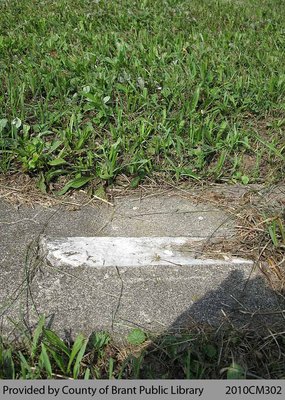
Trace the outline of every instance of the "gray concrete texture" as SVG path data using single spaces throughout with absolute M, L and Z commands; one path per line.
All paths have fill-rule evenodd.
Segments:
M 107 330 L 118 338 L 133 327 L 139 326 L 146 330 L 156 333 L 179 330 L 194 324 L 208 324 L 217 326 L 229 319 L 240 326 L 263 325 L 267 322 L 266 315 L 281 308 L 280 299 L 267 285 L 262 276 L 248 263 L 233 264 L 228 258 L 222 266 L 209 264 L 186 266 L 173 265 L 141 267 L 125 267 L 91 268 L 80 266 L 71 269 L 68 265 L 57 266 L 46 261 L 44 253 L 39 256 L 40 238 L 89 237 L 143 237 L 186 237 L 205 238 L 210 241 L 216 238 L 233 236 L 235 222 L 232 216 L 206 202 L 202 204 L 182 197 L 176 191 L 161 195 L 154 195 L 143 198 L 132 196 L 117 198 L 114 207 L 101 202 L 72 211 L 60 206 L 48 208 L 38 205 L 33 207 L 23 206 L 18 208 L 4 201 L 0 201 L 0 255 L 1 275 L 0 310 L 2 331 L 7 335 L 17 332 L 14 323 L 23 322 L 27 326 L 33 325 L 41 313 L 45 314 L 51 326 L 63 336 L 74 336 L 80 332 L 88 334 L 96 330 Z M 270 316 L 268 323 L 275 323 Z

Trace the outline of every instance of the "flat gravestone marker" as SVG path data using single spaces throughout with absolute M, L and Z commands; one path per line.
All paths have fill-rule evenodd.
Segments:
M 14 331 L 14 325 L 8 321 L 25 321 L 28 326 L 38 321 L 38 315 L 42 313 L 46 315 L 51 327 L 63 336 L 69 333 L 74 337 L 79 331 L 88 334 L 96 330 L 106 330 L 120 337 L 130 328 L 139 326 L 152 332 L 158 332 L 181 329 L 194 322 L 219 326 L 226 316 L 242 317 L 241 324 L 251 322 L 255 326 L 256 315 L 260 314 L 273 316 L 272 311 L 278 310 L 278 302 L 274 293 L 251 261 L 229 256 L 223 258 L 220 253 L 216 260 L 204 254 L 205 245 L 217 239 L 234 238 L 236 222 L 233 215 L 216 206 L 187 198 L 173 191 L 166 194 L 152 194 L 144 197 L 126 196 L 114 199 L 114 207 L 100 203 L 93 207 L 88 205 L 71 212 L 67 209 L 47 208 L 40 206 L 15 208 L 0 200 L 0 236 L 1 272 L 0 276 L 1 330 L 8 333 Z M 39 237 L 44 230 L 46 236 Z
M 86 333 L 101 329 L 122 333 L 128 327 L 139 326 L 154 332 L 179 329 L 194 322 L 218 326 L 226 314 L 233 313 L 239 314 L 235 309 L 259 311 L 272 306 L 272 297 L 263 281 L 253 267 L 253 261 L 234 257 L 223 259 L 205 258 L 201 255 L 206 238 L 184 237 L 78 237 L 56 238 L 42 236 L 40 243 L 40 252 L 45 264 L 41 269 L 41 274 L 36 280 L 35 295 L 34 299 L 41 312 L 53 314 L 55 325 L 60 329 L 67 327 L 77 333 L 82 330 Z M 45 298 L 45 305 L 40 301 Z

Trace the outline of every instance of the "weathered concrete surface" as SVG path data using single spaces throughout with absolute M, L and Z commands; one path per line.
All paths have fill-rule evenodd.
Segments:
M 62 266 L 56 268 L 51 265 L 45 265 L 40 271 L 31 286 L 34 294 L 33 301 L 39 313 L 43 312 L 54 317 L 53 323 L 56 328 L 61 331 L 68 328 L 76 332 L 82 330 L 89 332 L 98 328 L 116 332 L 124 331 L 127 326 L 141 326 L 145 329 L 156 332 L 182 328 L 195 321 L 215 325 L 220 324 L 223 317 L 223 311 L 228 315 L 239 310 L 252 312 L 276 306 L 274 297 L 256 273 L 252 274 L 251 267 L 247 264 L 233 264 L 211 265 L 206 262 L 202 265 L 182 266 L 156 266 L 132 268 L 128 267 L 88 268 L 80 266 L 72 269 Z M 251 275 L 246 292 L 244 292 L 247 280 Z M 71 326 L 70 320 L 73 315 L 73 321 Z
M 279 302 L 275 295 L 266 285 L 262 277 L 247 264 L 214 266 L 209 264 L 193 266 L 191 276 L 188 266 L 165 265 L 161 275 L 161 266 L 141 267 L 127 269 L 122 266 L 96 269 L 96 280 L 93 271 L 85 267 L 72 268 L 65 266 L 55 267 L 38 256 L 38 246 L 41 235 L 49 237 L 92 237 L 96 236 L 115 237 L 156 237 L 161 236 L 176 237 L 203 238 L 210 239 L 234 235 L 234 219 L 231 215 L 207 203 L 199 204 L 172 192 L 165 195 L 152 196 L 144 198 L 125 197 L 117 200 L 114 207 L 101 203 L 72 211 L 62 207 L 45 208 L 41 206 L 17 208 L 0 200 L 0 263 L 1 267 L 0 282 L 0 312 L 3 331 L 8 332 L 15 328 L 8 321 L 7 316 L 11 317 L 15 322 L 24 321 L 28 326 L 36 321 L 38 313 L 45 313 L 50 319 L 51 325 L 63 334 L 75 334 L 81 331 L 88 333 L 97 329 L 103 329 L 117 333 L 124 332 L 126 327 L 138 325 L 150 330 L 160 331 L 181 328 L 193 322 L 217 324 L 225 314 L 238 318 L 262 310 L 277 310 Z M 241 323 L 248 323 L 244 318 Z

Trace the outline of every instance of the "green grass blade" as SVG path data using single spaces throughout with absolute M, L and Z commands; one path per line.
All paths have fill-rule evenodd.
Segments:
M 31 351 L 31 357 L 34 358 L 37 350 L 38 348 L 38 344 L 41 334 L 42 336 L 43 329 L 45 322 L 45 317 L 42 315 L 40 318 L 36 328 L 33 334 L 32 346 Z
M 69 360 L 67 368 L 67 373 L 69 373 L 71 369 L 72 362 L 73 362 L 77 354 L 80 350 L 84 344 L 85 340 L 85 337 L 81 334 L 79 334 L 76 339 L 73 345 Z
M 70 355 L 70 351 L 62 339 L 60 339 L 58 335 L 54 332 L 53 331 L 48 329 L 44 329 L 43 331 L 45 342 L 47 345 L 53 347 L 58 350 L 64 353 L 69 357 Z
M 113 379 L 114 369 L 114 360 L 111 356 L 109 359 L 108 372 L 108 377 L 109 381 L 111 379 Z
M 0 379 L 15 379 L 15 368 L 11 349 L 1 349 L 0 352 Z
M 41 353 L 39 359 L 39 361 L 41 365 L 46 371 L 49 378 L 53 377 L 52 376 L 52 369 L 50 360 L 45 346 L 42 342 L 41 345 Z
M 88 367 L 85 371 L 84 376 L 84 380 L 89 380 L 90 379 L 90 375 L 91 373 L 89 368 Z
M 78 177 L 80 178 L 76 178 L 70 181 L 56 194 L 61 195 L 65 194 L 70 188 L 72 188 L 77 189 L 83 186 L 87 183 L 93 179 L 93 177 Z
M 76 379 L 78 378 L 79 373 L 80 369 L 80 365 L 83 357 L 84 357 L 86 348 L 88 341 L 88 339 L 85 339 L 83 342 L 81 347 L 76 358 L 76 359 L 73 370 L 73 378 Z

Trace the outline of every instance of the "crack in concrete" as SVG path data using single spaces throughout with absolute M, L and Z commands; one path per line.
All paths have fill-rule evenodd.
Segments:
M 115 319 L 119 310 L 121 305 L 121 301 L 123 296 L 124 287 L 124 283 L 122 278 L 118 267 L 116 265 L 115 269 L 116 267 L 117 274 L 121 283 L 121 286 L 119 298 L 114 312 L 112 315 L 112 320 L 111 325 L 112 331 L 114 331 L 114 327 Z
M 145 216 L 152 215 L 166 215 L 171 214 L 169 215 L 178 214 L 191 214 L 215 212 L 219 213 L 220 211 L 221 210 L 213 209 L 209 209 L 205 210 L 177 210 L 169 211 L 153 212 L 134 214 L 120 214 L 115 217 L 118 218 L 129 218 Z

